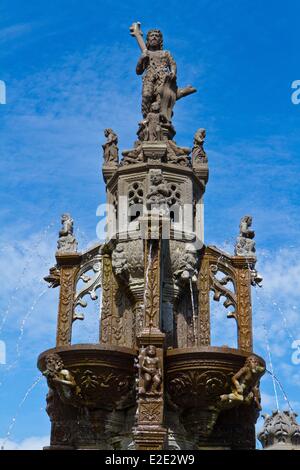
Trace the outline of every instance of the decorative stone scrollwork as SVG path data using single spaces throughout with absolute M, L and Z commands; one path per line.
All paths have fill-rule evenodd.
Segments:
M 84 314 L 76 311 L 76 307 L 81 306 L 79 307 L 86 308 L 87 306 L 87 301 L 83 298 L 88 295 L 89 295 L 92 300 L 98 300 L 98 295 L 96 291 L 101 287 L 102 281 L 102 257 L 99 253 L 93 256 L 86 256 L 84 261 L 80 268 L 77 278 L 77 283 L 81 280 L 85 284 L 76 291 L 74 304 L 75 308 L 73 316 L 73 321 L 78 319 L 83 320 L 84 318 Z M 87 275 L 88 271 L 93 271 L 93 275 Z
M 143 184 L 138 181 L 134 181 L 136 182 L 131 183 L 128 188 L 128 204 L 130 208 L 133 205 L 143 204 L 144 190 Z
M 182 203 L 181 197 L 182 198 L 181 190 L 178 184 L 174 182 L 172 182 L 167 184 L 168 189 L 169 193 L 167 199 L 169 206 L 173 206 L 177 204 L 179 205 L 183 204 Z
M 210 288 L 214 293 L 213 299 L 219 302 L 221 297 L 225 297 L 223 304 L 225 308 L 233 307 L 235 309 L 227 314 L 228 318 L 237 318 L 237 300 L 235 292 L 232 291 L 225 286 L 231 281 L 235 289 L 235 281 L 232 276 L 225 273 L 225 275 L 222 279 L 218 279 L 216 276 L 218 272 L 224 272 L 222 268 L 214 264 L 210 265 Z

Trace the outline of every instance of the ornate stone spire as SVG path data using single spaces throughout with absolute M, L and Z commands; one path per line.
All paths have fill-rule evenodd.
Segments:
M 273 450 L 300 450 L 300 426 L 296 420 L 297 414 L 289 411 L 275 411 L 270 415 L 263 415 L 265 420 L 263 428 L 258 435 L 258 438 L 264 449 Z

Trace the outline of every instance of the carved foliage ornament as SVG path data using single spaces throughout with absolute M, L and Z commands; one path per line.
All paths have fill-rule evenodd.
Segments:
M 88 295 L 93 301 L 98 299 L 98 295 L 96 291 L 101 287 L 102 281 L 102 257 L 99 253 L 95 255 L 90 257 L 88 256 L 80 267 L 79 272 L 77 276 L 77 284 L 79 281 L 83 281 L 83 286 L 76 291 L 74 305 L 75 303 L 75 309 L 79 306 L 86 309 L 87 302 L 84 298 Z M 75 310 L 73 315 L 73 320 L 80 319 L 84 319 L 84 315 L 80 311 L 80 313 Z M 92 274 L 86 274 L 91 271 L 92 271 Z
M 224 267 L 213 264 L 210 267 L 210 288 L 214 293 L 213 299 L 219 302 L 221 297 L 225 297 L 223 304 L 225 308 L 233 307 L 233 311 L 229 312 L 227 316 L 229 318 L 237 318 L 237 300 L 235 292 L 234 292 L 226 287 L 229 282 L 231 282 L 235 289 L 235 280 L 231 275 L 224 272 L 225 271 Z M 216 276 L 218 272 L 222 272 L 226 275 L 223 278 L 219 279 Z

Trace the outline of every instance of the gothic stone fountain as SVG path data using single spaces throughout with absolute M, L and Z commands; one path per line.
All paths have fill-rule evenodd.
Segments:
M 194 137 L 193 148 L 179 147 L 174 140 L 175 130 L 172 124 L 173 109 L 176 101 L 196 91 L 192 86 L 178 88 L 176 63 L 169 52 L 163 49 L 162 33 L 157 29 L 149 31 L 145 42 L 138 22 L 129 29 L 142 50 L 136 69 L 137 74 L 143 74 L 142 109 L 143 120 L 139 124 L 137 140 L 132 149 L 124 150 L 119 162 L 118 137 L 112 129 L 105 129 L 103 174 L 106 185 L 108 209 L 106 242 L 79 254 L 73 232 L 73 222 L 69 214 L 63 214 L 56 256 L 56 264 L 45 279 L 51 287 L 60 287 L 56 347 L 40 354 L 37 365 L 48 381 L 47 411 L 51 421 L 51 441 L 48 449 L 132 449 L 141 450 L 184 449 L 250 449 L 255 447 L 255 425 L 260 409 L 259 381 L 265 370 L 265 362 L 252 351 L 251 284 L 257 284 L 262 280 L 255 268 L 256 258 L 251 216 L 242 218 L 234 256 L 230 255 L 213 246 L 204 246 L 203 197 L 208 179 L 208 159 L 204 149 L 205 129 L 198 129 Z M 212 347 L 210 343 L 210 291 L 215 301 L 222 301 L 229 315 L 237 324 L 238 348 Z M 86 307 L 86 297 L 96 300 L 100 286 L 103 292 L 98 344 L 71 344 L 72 324 L 84 318 L 78 307 Z

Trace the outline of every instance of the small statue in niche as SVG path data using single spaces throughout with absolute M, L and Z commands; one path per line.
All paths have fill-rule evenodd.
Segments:
M 199 128 L 196 132 L 194 136 L 194 140 L 192 152 L 192 164 L 193 166 L 197 166 L 199 164 L 207 163 L 208 161 L 206 153 L 203 147 L 204 145 L 206 134 L 206 130 L 203 128 Z
M 73 220 L 70 214 L 66 213 L 61 216 L 61 221 L 62 227 L 60 231 L 59 232 L 59 239 L 57 243 L 58 252 L 76 252 L 77 250 L 77 242 L 73 234 Z
M 162 173 L 152 173 L 150 177 L 150 182 L 151 182 L 149 195 L 148 193 L 147 198 L 147 202 L 149 207 L 153 204 L 161 205 L 162 204 L 167 204 L 167 198 L 169 195 L 169 190 L 164 180 Z
M 46 356 L 45 360 L 45 364 L 46 368 L 43 374 L 47 379 L 50 388 L 55 388 L 62 399 L 70 400 L 74 395 L 78 395 L 80 391 L 71 372 L 64 368 L 63 362 L 59 355 L 55 353 Z
M 118 243 L 112 254 L 112 266 L 116 276 L 121 276 L 127 278 L 128 270 L 128 266 L 126 256 L 124 252 L 124 246 L 120 243 Z
M 151 104 L 150 111 L 147 116 L 140 124 L 140 128 L 138 132 L 138 135 L 141 141 L 163 141 L 162 125 L 166 120 L 163 115 L 160 111 L 160 105 L 158 101 Z
M 139 358 L 139 362 L 140 378 L 141 378 L 139 392 L 140 395 L 149 394 L 155 394 L 159 393 L 162 381 L 162 374 L 160 360 L 157 356 L 156 346 L 150 345 L 141 351 Z
M 230 408 L 241 403 L 250 404 L 253 402 L 258 410 L 261 410 L 259 384 L 260 379 L 265 372 L 265 364 L 260 361 L 258 357 L 254 355 L 250 355 L 246 360 L 244 366 L 231 378 L 232 386 L 231 393 L 222 395 L 220 396 L 221 400 L 221 406 Z
M 103 149 L 104 164 L 108 165 L 117 165 L 118 163 L 118 138 L 117 136 L 112 129 L 108 128 L 104 130 L 104 134 L 107 140 L 105 144 L 102 145 Z

